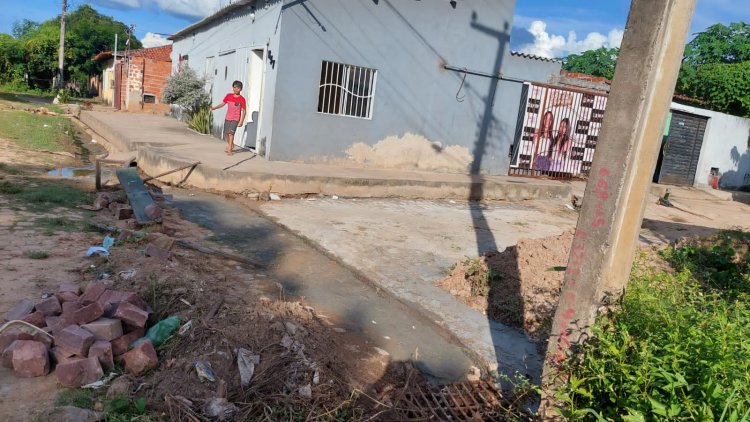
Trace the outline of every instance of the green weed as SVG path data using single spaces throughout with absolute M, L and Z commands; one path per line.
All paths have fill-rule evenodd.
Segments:
M 145 415 L 146 411 L 146 400 L 142 397 L 134 399 L 126 396 L 120 396 L 104 404 L 104 408 L 105 420 L 109 422 L 151 421 L 152 419 Z
M 15 183 L 5 180 L 0 181 L 0 194 L 11 195 L 15 195 L 20 193 L 23 191 L 22 187 Z
M 59 231 L 68 232 L 77 231 L 81 230 L 84 224 L 82 221 L 74 220 L 63 217 L 41 217 L 34 220 L 35 228 L 42 230 L 48 234 L 52 234 Z
M 16 168 L 10 166 L 6 163 L 0 163 L 0 172 L 2 172 L 11 175 L 18 175 L 22 174 L 22 171 Z
M 629 421 L 664 420 L 712 420 L 729 421 L 750 420 L 750 324 L 750 293 L 748 289 L 748 233 L 735 231 L 721 233 L 706 240 L 666 250 L 663 254 L 676 270 L 674 274 L 665 273 L 653 274 L 635 269 L 620 309 L 599 319 L 592 331 L 592 339 L 581 346 L 578 354 L 567 363 L 562 372 L 567 380 L 556 390 L 556 397 L 562 404 L 560 414 L 572 420 Z
M 67 143 L 71 142 L 74 129 L 71 122 L 66 117 L 55 117 L 14 111 L 12 112 L 0 112 L 0 137 L 11 139 L 24 149 L 37 150 L 62 151 Z
M 26 252 L 26 256 L 30 259 L 40 260 L 41 259 L 45 259 L 49 257 L 49 253 L 45 251 L 37 250 L 30 250 Z
M 82 190 L 71 186 L 59 183 L 53 184 L 44 184 L 34 187 L 26 188 L 17 194 L 16 198 L 32 211 L 40 212 L 49 211 L 58 207 L 73 208 L 82 203 L 90 201 L 90 195 Z
M 55 401 L 55 405 L 60 406 L 73 406 L 85 409 L 93 409 L 95 402 L 94 395 L 92 390 L 78 389 L 65 389 L 59 393 Z

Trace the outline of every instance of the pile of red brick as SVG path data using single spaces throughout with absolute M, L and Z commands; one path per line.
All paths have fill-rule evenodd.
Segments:
M 54 371 L 60 384 L 69 387 L 79 387 L 99 380 L 105 372 L 113 369 L 115 360 L 122 360 L 127 371 L 136 375 L 158 366 L 158 358 L 152 343 L 147 339 L 131 350 L 131 345 L 144 335 L 149 315 L 152 311 L 148 304 L 135 293 L 108 289 L 102 282 L 90 283 L 82 294 L 77 284 L 61 284 L 57 293 L 37 302 L 26 298 L 4 316 L 5 321 L 21 320 L 40 328 L 45 332 L 35 331 L 29 327 L 10 326 L 0 334 L 0 348 L 3 365 L 14 370 L 17 377 L 35 377 L 48 375 L 54 365 Z

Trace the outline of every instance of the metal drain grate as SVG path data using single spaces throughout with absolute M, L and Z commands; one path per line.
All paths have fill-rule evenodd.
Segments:
M 499 417 L 499 410 L 501 403 L 501 395 L 493 385 L 486 381 L 470 382 L 456 383 L 436 388 L 417 384 L 404 393 L 396 407 L 399 419 L 405 421 L 425 421 L 429 420 L 442 421 L 496 421 Z

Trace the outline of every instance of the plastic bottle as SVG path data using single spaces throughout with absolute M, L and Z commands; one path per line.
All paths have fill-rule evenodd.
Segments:
M 170 316 L 154 325 L 150 328 L 145 336 L 133 343 L 132 347 L 135 347 L 143 341 L 150 339 L 154 347 L 157 347 L 164 343 L 174 332 L 180 325 L 180 320 L 179 316 Z

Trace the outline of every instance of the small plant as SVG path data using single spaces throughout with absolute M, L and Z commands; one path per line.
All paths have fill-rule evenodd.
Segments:
M 30 259 L 41 260 L 41 259 L 45 259 L 49 257 L 49 253 L 45 251 L 35 250 L 30 250 L 26 252 L 26 256 Z
M 16 184 L 9 181 L 0 181 L 0 194 L 11 195 L 15 195 L 23 192 L 22 187 Z
M 19 169 L 12 167 L 5 163 L 0 163 L 0 171 L 10 175 L 19 175 L 22 173 Z
M 636 264 L 620 309 L 600 318 L 592 330 L 592 336 L 564 366 L 560 374 L 563 382 L 555 395 L 560 404 L 559 413 L 570 420 L 624 420 L 628 421 L 665 420 L 691 420 L 750 421 L 750 343 L 746 342 L 750 334 L 750 270 L 748 266 L 750 235 L 739 231 L 723 231 L 712 237 L 665 250 L 663 255 L 676 271 L 653 274 Z
M 66 104 L 71 100 L 72 96 L 71 91 L 68 89 L 60 89 L 57 93 L 57 99 L 59 100 L 60 104 Z
M 189 118 L 187 122 L 189 127 L 194 130 L 200 133 L 205 134 L 210 134 L 212 130 L 213 124 L 213 113 L 208 105 L 204 105 L 198 110 Z
M 63 217 L 41 217 L 34 220 L 35 227 L 44 231 L 48 234 L 52 234 L 58 231 L 63 231 L 68 232 L 80 230 L 82 223 L 79 221 L 70 219 Z
M 84 409 L 93 409 L 95 402 L 92 390 L 76 389 L 67 389 L 60 392 L 55 401 L 56 406 L 72 406 Z

